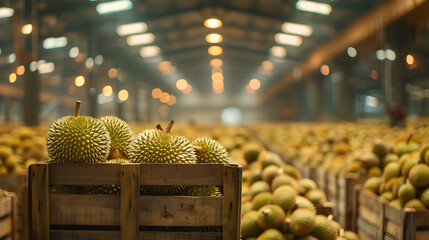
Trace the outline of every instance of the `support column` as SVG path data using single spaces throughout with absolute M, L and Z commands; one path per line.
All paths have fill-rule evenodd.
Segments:
M 310 95 L 309 97 L 310 113 L 310 119 L 313 121 L 318 121 L 322 120 L 323 116 L 323 84 L 322 79 L 314 77 L 314 73 L 310 78 L 308 86 Z
M 336 59 L 336 67 L 338 68 L 338 72 L 334 73 L 335 74 L 335 81 L 337 85 L 336 90 L 338 91 L 336 95 L 337 97 L 335 102 L 336 116 L 338 120 L 342 120 L 351 121 L 355 120 L 355 114 L 354 101 L 355 95 L 354 90 L 349 79 L 352 75 L 352 67 L 354 63 L 352 59 L 345 55 Z
M 38 59 L 39 51 L 38 47 L 39 45 L 39 34 L 37 6 L 37 0 L 23 0 L 21 13 L 19 13 L 14 18 L 14 32 L 18 38 L 14 40 L 14 47 L 17 59 L 15 67 L 19 65 L 25 65 L 26 70 L 23 76 L 23 88 L 24 92 L 23 103 L 23 116 L 25 125 L 30 126 L 37 126 L 39 123 L 40 101 L 39 97 L 40 91 L 40 77 L 38 73 L 29 71 L 29 66 L 31 62 Z M 22 26 L 28 24 L 32 24 L 32 33 L 28 35 L 22 35 L 21 30 Z M 16 21 L 20 21 L 17 24 Z

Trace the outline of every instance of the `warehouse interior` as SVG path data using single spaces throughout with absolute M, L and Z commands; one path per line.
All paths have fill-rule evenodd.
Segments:
M 124 239 L 181 240 L 429 240 L 429 74 L 429 0 L 0 0 L 0 240 Z

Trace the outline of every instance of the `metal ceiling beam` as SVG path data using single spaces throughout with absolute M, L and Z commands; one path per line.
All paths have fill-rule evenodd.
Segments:
M 353 46 L 371 35 L 376 33 L 380 29 L 406 14 L 424 3 L 429 4 L 426 0 L 390 0 L 382 3 L 365 14 L 355 21 L 334 38 L 330 41 L 320 46 L 304 61 L 296 68 L 300 70 L 303 77 L 316 70 L 327 61 L 344 52 L 349 46 Z M 291 72 L 280 79 L 263 91 L 259 97 L 260 103 L 264 103 L 281 92 L 285 88 L 297 81 L 292 72 Z

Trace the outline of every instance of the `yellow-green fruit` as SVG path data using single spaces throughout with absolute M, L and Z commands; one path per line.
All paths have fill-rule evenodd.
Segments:
M 301 189 L 301 187 L 297 181 L 289 175 L 281 174 L 274 178 L 271 184 L 271 190 L 273 191 L 279 187 L 285 185 L 290 185 L 296 189 L 297 190 Z
M 400 142 L 396 145 L 394 149 L 394 153 L 400 156 L 404 154 L 413 152 L 418 151 L 419 147 L 419 144 L 415 142 L 409 141 L 411 142 Z
M 128 154 L 128 148 L 131 142 L 133 137 L 133 133 L 131 129 L 127 123 L 121 119 L 113 116 L 106 116 L 99 119 L 104 124 L 108 131 L 111 139 L 111 146 L 110 153 L 108 159 L 120 158 L 127 158 Z
M 283 234 L 278 230 L 274 228 L 271 228 L 266 230 L 255 240 L 284 240 Z
M 341 237 L 337 237 L 336 240 L 348 240 L 348 239 Z
M 428 207 L 429 209 L 429 188 L 425 190 L 424 190 L 422 194 L 421 195 L 420 199 L 427 209 Z
M 389 202 L 391 202 L 394 198 L 393 194 L 391 193 L 393 192 L 387 191 L 389 192 L 385 192 L 379 196 L 381 197 L 381 198 Z
M 290 231 L 290 215 L 287 215 L 284 220 L 282 226 L 281 225 L 280 230 L 284 233 L 289 233 Z
M 314 205 L 311 201 L 306 198 L 301 196 L 297 196 L 296 198 L 295 205 L 296 209 L 305 208 L 303 209 L 308 209 L 312 211 L 316 214 L 316 209 Z
M 253 198 L 252 203 L 252 209 L 254 210 L 258 210 L 262 207 L 269 204 L 273 203 L 273 195 L 269 192 L 263 192 L 258 194 Z
M 290 229 L 293 234 L 298 237 L 302 237 L 310 234 L 314 229 L 316 225 L 316 217 L 315 212 L 312 211 L 308 209 L 298 208 L 300 209 L 297 209 L 291 214 Z
M 247 238 L 260 236 L 258 235 L 261 234 L 263 230 L 259 227 L 258 222 L 257 224 L 258 212 L 256 211 L 251 211 L 242 216 L 241 225 L 240 233 L 241 231 L 241 236 Z
M 378 156 L 381 158 L 382 158 L 388 153 L 388 149 L 384 143 L 379 139 L 377 139 L 373 145 L 372 151 Z
M 299 180 L 299 182 L 304 191 L 304 194 L 313 189 L 316 189 L 317 187 L 316 183 L 312 180 L 307 178 L 302 178 L 304 179 Z
M 379 188 L 382 183 L 382 178 L 380 177 L 370 177 L 364 184 L 364 189 L 365 189 L 372 192 L 376 194 L 377 193 Z
M 290 165 L 283 165 L 283 169 L 284 173 L 296 179 L 299 179 L 300 177 L 300 175 L 297 169 L 294 167 Z
M 397 184 L 398 184 L 399 180 L 399 177 L 394 177 L 390 179 L 386 182 L 388 183 L 385 183 L 384 187 L 384 191 L 383 192 L 389 191 L 391 192 L 393 191 L 393 187 Z M 381 191 L 380 193 L 382 193 Z
M 227 150 L 218 142 L 216 140 L 205 138 L 199 138 L 192 141 L 192 145 L 196 146 L 195 151 L 197 159 L 197 163 L 227 163 L 229 158 Z
M 283 235 L 284 239 L 285 240 L 295 240 L 295 236 L 294 235 L 290 233 L 287 233 Z
M 249 163 L 256 161 L 260 153 L 260 149 L 261 150 L 259 145 L 255 143 L 249 143 L 243 146 L 243 155 L 246 161 Z
M 338 234 L 337 229 L 332 225 L 330 220 L 325 216 L 321 215 L 317 215 L 315 219 L 316 224 L 311 234 L 315 237 L 320 240 L 336 240 L 336 238 Z
M 404 208 L 412 208 L 418 210 L 424 210 L 426 209 L 425 206 L 421 200 L 417 199 L 413 199 L 409 200 L 409 201 L 405 203 Z
M 406 183 L 399 188 L 398 193 L 398 198 L 404 203 L 405 203 L 410 200 L 416 197 L 416 188 L 411 184 Z
M 242 216 L 251 211 L 252 209 L 252 202 L 248 201 L 244 202 L 243 202 L 241 206 L 241 214 Z
M 364 167 L 369 169 L 370 168 L 375 166 L 379 166 L 380 162 L 379 157 L 373 153 L 371 152 L 366 152 L 362 153 L 359 159 Z
M 372 167 L 368 170 L 367 175 L 368 178 L 373 177 L 380 177 L 382 174 L 382 170 L 378 167 Z
M 198 186 L 192 186 L 182 187 L 184 188 L 183 193 L 183 195 L 190 196 L 207 196 L 205 197 L 214 196 L 222 196 L 221 190 L 216 186 L 205 185 L 202 185 Z
M 77 194 L 81 193 L 81 186 L 71 186 L 55 185 L 51 185 L 53 186 L 49 186 L 49 193 L 58 194 Z
M 196 163 L 196 157 L 193 146 L 190 140 L 185 137 L 164 132 L 160 130 L 151 129 L 149 130 L 145 130 L 138 135 L 131 143 L 129 157 L 131 162 L 140 163 Z
M 393 163 L 390 163 L 384 168 L 383 173 L 383 178 L 384 182 L 387 182 L 390 178 L 397 177 L 400 175 L 400 171 L 399 164 L 394 162 L 391 162 Z
M 418 164 L 414 166 L 413 166 L 410 171 L 409 174 L 408 179 L 415 187 L 419 188 L 423 187 L 427 187 L 429 184 L 429 167 L 425 164 Z
M 260 193 L 265 192 L 269 192 L 270 190 L 270 185 L 264 181 L 256 181 L 258 182 L 254 182 L 250 187 L 250 195 L 253 197 Z
M 261 170 L 257 169 L 255 170 L 253 170 L 250 174 L 249 179 L 249 183 L 251 184 L 257 181 L 258 181 L 262 180 L 261 175 L 262 174 Z
M 264 153 L 260 155 L 260 161 L 262 168 L 266 168 L 267 166 L 274 165 L 280 167 L 282 164 L 283 163 L 279 155 L 271 152 L 262 152 Z
M 399 177 L 397 181 L 393 186 L 392 191 L 392 193 L 395 199 L 396 198 L 398 197 L 399 188 L 406 183 L 406 179 L 402 176 L 400 177 Z
M 310 200 L 313 204 L 320 204 L 320 205 L 325 203 L 326 201 L 326 196 L 324 192 L 322 190 L 318 189 L 313 189 L 306 193 L 305 197 Z
M 296 199 L 298 195 L 297 191 L 292 187 L 288 185 L 283 185 L 276 189 L 273 193 L 273 203 L 278 205 L 286 212 L 292 210 L 295 205 Z
M 5 159 L 13 154 L 13 150 L 8 146 L 1 145 L 0 148 L 0 162 L 3 159 Z
M 391 153 L 388 154 L 384 156 L 386 157 L 383 158 L 383 162 L 382 162 L 383 167 L 387 166 L 389 163 L 394 162 L 398 162 L 399 160 L 399 159 L 398 155 Z
M 47 133 L 47 151 L 52 161 L 68 163 L 97 163 L 106 161 L 110 151 L 111 140 L 109 134 L 109 133 L 104 125 L 100 120 L 86 116 L 80 116 L 76 117 L 72 116 L 67 116 L 56 120 L 50 127 Z
M 279 228 L 283 223 L 285 216 L 285 214 L 284 210 L 280 207 L 276 205 L 272 204 L 265 206 L 258 210 L 257 222 L 259 226 L 260 227 L 265 230 L 265 229 L 274 228 Z
M 271 166 L 268 166 L 262 170 L 262 174 L 261 176 L 262 180 L 266 181 L 267 183 L 271 184 L 272 180 L 278 175 L 282 173 L 283 171 L 282 169 L 274 165 L 269 165 Z
M 340 234 L 342 228 L 340 224 L 337 222 L 333 220 L 330 220 L 331 225 L 332 225 L 335 230 L 337 234 Z
M 426 162 L 424 163 L 429 164 L 429 156 L 428 151 L 429 153 L 428 149 L 429 151 L 429 145 L 425 146 L 424 146 L 420 152 L 420 155 L 419 155 L 421 162 Z
M 411 169 L 413 167 L 419 163 L 419 162 L 418 158 L 408 158 L 404 163 L 402 167 L 401 172 L 402 176 L 407 177 L 408 177 L 409 173 L 409 172 Z
M 426 151 L 424 158 L 424 162 L 429 165 L 429 151 Z
M 404 204 L 403 203 L 400 199 L 393 199 L 390 203 L 390 204 L 398 207 L 403 208 Z
M 242 196 L 248 196 L 249 194 L 249 187 L 247 186 L 242 186 Z
M 342 237 L 347 240 L 359 240 L 359 238 L 357 234 L 351 231 L 345 231 L 343 235 L 340 237 Z

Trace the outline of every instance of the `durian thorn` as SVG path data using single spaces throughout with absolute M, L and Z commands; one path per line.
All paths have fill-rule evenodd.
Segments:
M 199 152 L 202 151 L 203 148 L 200 146 L 194 145 L 194 147 L 195 151 Z
M 411 140 L 413 136 L 412 132 L 409 137 L 407 139 L 406 143 L 408 144 Z
M 341 227 L 340 232 L 339 236 L 345 235 L 344 234 L 344 229 L 342 228 Z
M 329 220 L 333 220 L 333 215 L 331 214 L 326 218 Z
M 170 120 L 170 121 L 167 127 L 165 132 L 167 133 L 171 133 L 170 132 L 174 123 L 174 120 Z
M 164 131 L 164 130 L 160 124 L 157 124 L 156 127 L 156 129 L 163 131 Z
M 81 101 L 77 100 L 76 102 L 74 116 L 77 117 L 81 114 L 80 113 Z

